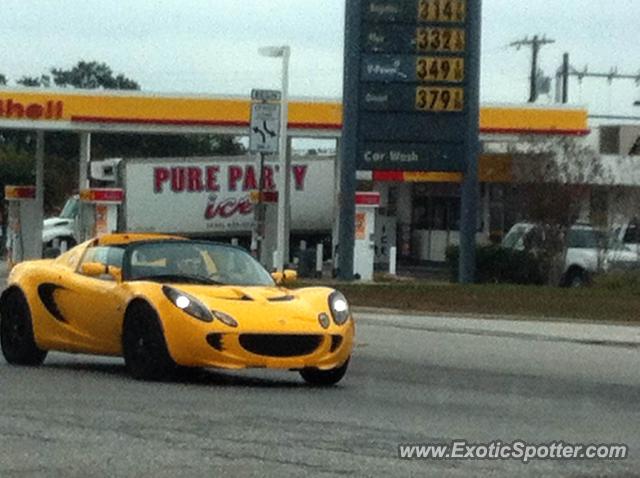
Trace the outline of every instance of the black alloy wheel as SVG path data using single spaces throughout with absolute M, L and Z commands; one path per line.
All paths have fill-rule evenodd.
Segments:
M 131 376 L 140 380 L 160 380 L 168 378 L 174 373 L 177 367 L 169 353 L 161 326 L 155 312 L 147 305 L 135 304 L 127 313 L 124 324 L 123 333 L 123 351 L 126 367 Z
M 37 366 L 43 363 L 47 355 L 47 351 L 42 350 L 36 345 L 34 336 L 31 316 L 28 304 L 22 293 L 17 290 L 12 290 L 5 293 L 0 304 L 0 343 L 4 357 L 9 364 L 25 366 Z

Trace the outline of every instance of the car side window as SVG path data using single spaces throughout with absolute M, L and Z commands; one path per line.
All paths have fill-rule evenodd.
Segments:
M 115 267 L 122 268 L 123 264 L 124 253 L 124 249 L 120 247 L 109 247 L 108 253 L 107 251 L 106 265 Z
M 640 243 L 640 229 L 636 223 L 632 221 L 628 227 L 624 237 L 624 243 L 629 244 L 633 244 Z

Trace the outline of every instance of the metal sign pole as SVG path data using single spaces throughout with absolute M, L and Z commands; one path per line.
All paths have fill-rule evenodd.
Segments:
M 283 272 L 285 263 L 289 261 L 286 256 L 286 244 L 289 233 L 286 227 L 286 217 L 288 208 L 287 197 L 287 189 L 289 185 L 289 176 L 290 172 L 288 167 L 287 156 L 288 135 L 287 131 L 288 121 L 288 74 L 290 54 L 290 48 L 285 45 L 282 49 L 282 90 L 280 131 L 279 146 L 279 159 L 278 163 L 280 168 L 279 177 L 277 212 L 277 248 L 278 252 L 276 268 L 279 272 Z
M 479 93 L 481 34 L 481 0 L 467 2 L 469 20 L 467 30 L 469 48 L 467 54 L 467 72 L 469 80 L 466 91 L 469 111 L 467 115 L 468 123 L 466 129 L 465 147 L 466 151 L 466 168 L 462 185 L 461 199 L 460 244 L 459 267 L 459 282 L 465 284 L 473 283 L 475 279 L 476 263 L 476 239 L 479 193 L 478 170 L 478 160 L 481 150 L 479 139 Z
M 345 26 L 345 55 L 343 101 L 343 132 L 341 141 L 340 162 L 340 194 L 339 198 L 340 210 L 338 237 L 338 278 L 344 280 L 353 280 L 355 236 L 355 203 L 356 181 L 356 158 L 358 147 L 358 121 L 360 54 L 361 9 L 350 6 L 350 0 L 346 0 L 347 4 Z

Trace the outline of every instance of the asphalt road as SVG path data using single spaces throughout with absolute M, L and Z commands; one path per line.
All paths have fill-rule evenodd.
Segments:
M 126 377 L 122 361 L 51 353 L 43 367 L 36 369 L 14 368 L 0 359 L 0 477 L 47 476 L 348 476 L 640 476 L 640 348 L 632 342 L 638 337 L 638 329 L 624 328 L 614 330 L 617 337 L 632 337 L 630 342 L 584 340 L 577 331 L 563 334 L 542 324 L 513 324 L 497 321 L 459 321 L 451 328 L 446 319 L 360 315 L 357 327 L 358 343 L 349 373 L 342 384 L 332 389 L 309 389 L 295 373 L 262 371 L 240 372 L 205 372 L 168 383 L 139 383 Z M 571 443 L 627 443 L 630 447 L 630 458 L 624 461 L 539 461 L 527 464 L 514 461 L 406 461 L 398 459 L 398 443 L 444 443 L 461 437 L 472 442 L 526 440 L 536 444 L 559 440 Z M 586 324 L 580 329 L 589 337 L 600 333 Z

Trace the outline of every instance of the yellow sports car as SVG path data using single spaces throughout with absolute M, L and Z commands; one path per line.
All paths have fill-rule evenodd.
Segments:
M 141 379 L 161 379 L 180 367 L 271 368 L 299 371 L 305 382 L 316 385 L 332 385 L 341 380 L 347 369 L 353 345 L 354 324 L 346 298 L 337 290 L 321 287 L 290 290 L 280 285 L 296 277 L 294 271 L 270 274 L 246 252 L 230 245 L 159 235 L 137 234 L 112 234 L 83 243 L 54 259 L 24 262 L 14 267 L 8 278 L 8 285 L 0 299 L 0 335 L 2 350 L 7 362 L 18 365 L 41 365 L 49 350 L 124 357 L 126 367 L 133 377 Z

